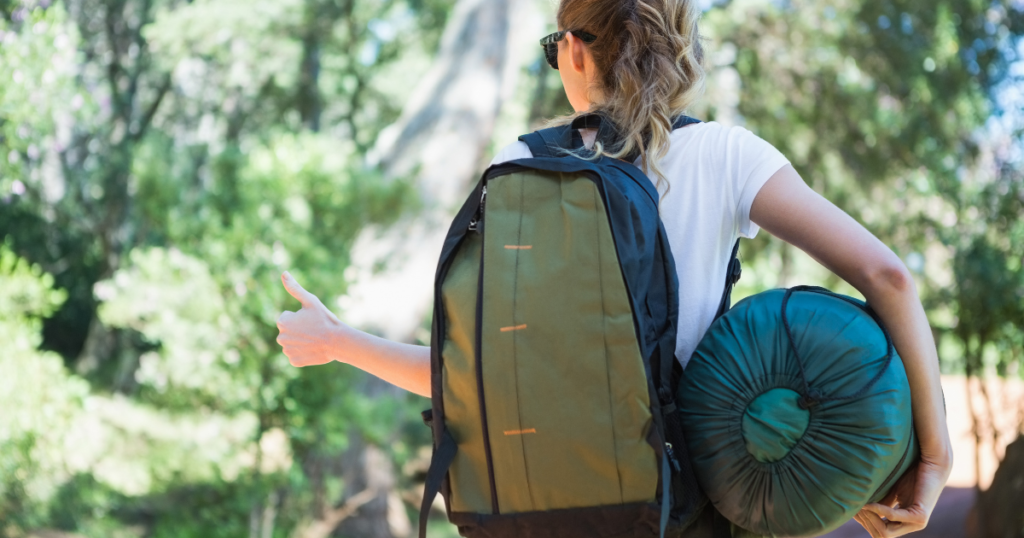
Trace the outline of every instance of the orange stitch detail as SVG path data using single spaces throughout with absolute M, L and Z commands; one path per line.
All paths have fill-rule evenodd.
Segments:
M 499 328 L 501 332 L 508 332 L 517 330 L 526 329 L 527 325 L 526 324 L 522 324 L 522 325 L 503 327 Z
M 505 249 L 516 250 L 528 250 L 532 249 L 532 245 L 505 245 L 504 247 Z
M 520 435 L 525 434 L 536 433 L 535 428 L 528 428 L 530 429 L 514 430 L 510 430 L 504 431 L 504 435 L 508 436 L 515 435 Z

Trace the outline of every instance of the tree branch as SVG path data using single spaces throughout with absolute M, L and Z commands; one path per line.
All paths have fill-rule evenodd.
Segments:
M 110 61 L 107 65 L 107 76 L 113 103 L 116 110 L 115 116 L 123 116 L 123 109 L 125 105 L 119 86 L 119 79 L 124 70 L 120 62 L 120 57 L 116 38 L 117 34 L 116 24 L 114 18 L 114 10 L 121 9 L 122 21 L 123 23 L 123 3 L 111 3 L 105 6 L 104 23 L 107 44 L 111 57 Z
M 341 506 L 330 510 L 321 518 L 300 526 L 292 533 L 292 538 L 327 538 L 341 522 L 354 514 L 361 506 L 374 499 L 379 493 L 376 488 L 368 488 L 351 497 Z
M 154 99 L 139 122 L 135 131 L 131 134 L 133 142 L 138 142 L 144 135 L 157 111 L 163 99 L 170 89 L 172 80 L 171 73 L 166 73 Z

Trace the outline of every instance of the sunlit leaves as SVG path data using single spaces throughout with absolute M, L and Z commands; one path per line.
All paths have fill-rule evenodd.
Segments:
M 46 503 L 66 477 L 66 453 L 63 432 L 69 428 L 80 412 L 83 399 L 88 393 L 88 384 L 68 374 L 60 357 L 52 352 L 39 352 L 41 317 L 48 315 L 63 302 L 65 294 L 52 288 L 53 278 L 14 254 L 7 245 L 0 245 L 0 331 L 3 352 L 0 356 L 0 408 L 5 410 L 0 416 L 0 521 L 30 525 L 45 514 Z

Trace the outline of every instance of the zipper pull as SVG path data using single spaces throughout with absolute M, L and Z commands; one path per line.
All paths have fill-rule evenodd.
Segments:
M 482 219 L 487 191 L 486 185 L 484 185 L 481 190 L 480 204 L 475 216 L 471 220 L 468 226 L 468 230 L 470 231 L 479 232 L 479 223 Z
M 665 447 L 670 463 L 677 473 L 681 471 L 681 467 L 675 455 L 672 443 L 665 442 Z

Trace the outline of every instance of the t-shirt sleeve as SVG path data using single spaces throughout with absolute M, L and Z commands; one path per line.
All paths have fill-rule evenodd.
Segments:
M 521 141 L 516 141 L 504 147 L 498 151 L 490 163 L 492 165 L 513 160 L 527 158 L 532 158 L 532 154 L 527 144 Z
M 738 194 L 736 212 L 736 222 L 738 233 L 744 238 L 753 238 L 760 228 L 750 220 L 750 209 L 757 194 L 763 185 L 779 170 L 790 162 L 783 154 L 768 142 L 743 127 L 734 127 L 730 137 L 732 149 L 729 153 L 738 157 L 737 162 L 734 168 L 733 192 Z

